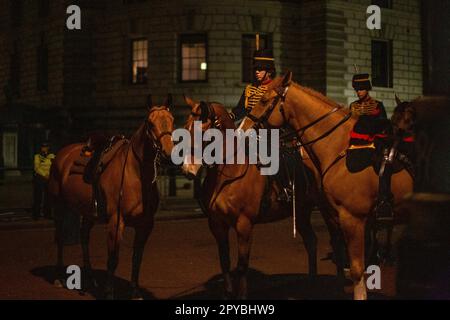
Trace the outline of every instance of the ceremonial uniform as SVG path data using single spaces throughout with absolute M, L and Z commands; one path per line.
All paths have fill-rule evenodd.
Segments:
M 351 104 L 350 108 L 353 114 L 359 117 L 350 134 L 350 141 L 349 152 L 355 151 L 360 152 L 358 149 L 367 150 L 379 150 L 378 145 L 384 149 L 384 140 L 387 140 L 390 126 L 383 103 L 372 98 L 368 93 L 372 88 L 369 78 L 369 74 L 357 74 L 353 76 L 352 85 L 360 99 Z M 379 173 L 379 190 L 375 210 L 378 219 L 392 218 L 392 208 L 393 196 L 391 192 L 391 184 L 392 168 L 391 164 L 385 161 L 382 165 L 383 169 Z M 377 141 L 383 141 L 383 143 L 378 144 Z
M 263 49 L 265 50 L 257 50 L 254 55 L 254 71 L 266 71 L 266 77 L 260 81 L 255 81 L 254 83 L 247 85 L 238 103 L 235 107 L 230 114 L 234 120 L 239 120 L 243 118 L 255 106 L 266 92 L 269 84 L 272 80 L 275 74 L 274 58 L 271 50 Z
M 350 146 L 361 146 L 363 145 L 375 148 L 374 144 L 374 140 L 378 138 L 383 138 L 388 137 L 383 132 L 386 128 L 388 123 L 387 116 L 383 103 L 374 99 L 367 94 L 367 96 L 354 102 L 350 105 L 350 109 L 354 115 L 358 115 L 358 119 L 350 135 Z M 371 90 L 371 86 L 368 74 L 362 74 L 360 75 L 355 75 L 353 79 L 353 86 L 356 91 L 361 90 Z
M 41 152 L 34 155 L 34 166 L 33 189 L 33 218 L 38 219 L 40 215 L 41 207 L 41 203 L 43 206 L 44 217 L 50 215 L 49 209 L 48 196 L 48 181 L 50 172 L 50 168 L 55 155 L 48 152 L 48 145 L 44 143 L 41 146 Z

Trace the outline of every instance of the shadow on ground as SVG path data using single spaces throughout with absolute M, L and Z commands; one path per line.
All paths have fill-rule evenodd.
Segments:
M 336 277 L 331 275 L 319 275 L 314 278 L 309 278 L 307 274 L 276 274 L 268 275 L 254 269 L 250 269 L 248 275 L 249 299 L 264 300 L 352 300 L 352 294 L 345 293 L 342 287 L 339 285 Z M 174 295 L 169 299 L 184 300 L 214 300 L 223 298 L 223 281 L 221 275 L 218 274 L 208 280 L 200 291 L 196 288 Z M 387 299 L 385 296 L 377 293 L 369 293 L 369 299 L 374 300 L 382 300 Z M 346 286 L 351 283 L 346 282 Z
M 97 282 L 98 286 L 95 288 L 86 288 L 85 291 L 77 291 L 81 295 L 90 295 L 96 299 L 101 300 L 105 298 L 104 294 L 104 290 L 107 277 L 107 273 L 105 270 L 101 270 L 93 269 L 93 277 Z M 115 277 L 115 299 L 122 300 L 127 300 L 131 298 L 130 282 L 122 278 Z M 45 266 L 43 267 L 39 267 L 31 270 L 30 273 L 35 276 L 43 279 L 47 282 L 52 286 L 54 285 L 56 270 L 55 266 Z M 149 291 L 144 288 L 141 288 L 141 292 L 143 299 L 148 300 L 154 300 L 155 296 Z M 65 288 L 61 290 L 70 290 Z

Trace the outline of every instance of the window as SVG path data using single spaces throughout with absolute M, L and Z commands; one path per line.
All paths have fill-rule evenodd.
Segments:
M 20 57 L 19 52 L 16 45 L 13 52 L 10 57 L 10 77 L 9 81 L 11 88 L 11 94 L 14 96 L 19 96 L 20 94 Z
M 49 0 L 39 0 L 38 9 L 38 14 L 40 18 L 44 18 L 48 16 L 49 14 L 49 9 L 50 7 Z
M 242 37 L 242 81 L 245 83 L 249 83 L 253 82 L 254 78 L 253 61 L 253 56 L 256 49 L 256 38 L 255 34 L 244 34 Z M 259 42 L 260 49 L 271 49 L 271 42 L 268 35 L 260 35 L 260 44 Z
M 185 82 L 203 82 L 207 81 L 207 71 L 208 67 L 207 54 L 207 38 L 205 34 L 189 34 L 185 35 L 180 35 L 180 81 Z
M 390 0 L 372 0 L 372 5 L 376 5 L 380 7 L 381 8 L 387 8 L 391 9 L 392 7 L 392 1 Z
M 146 0 L 123 0 L 123 4 L 131 4 L 143 2 L 148 1 Z
M 388 40 L 372 40 L 372 82 L 374 86 L 382 87 L 386 87 L 390 88 L 393 87 L 393 82 L 392 47 L 392 42 Z
M 131 84 L 143 84 L 147 83 L 148 77 L 148 41 L 145 39 L 136 39 L 131 41 Z
M 37 61 L 37 89 L 40 91 L 48 91 L 48 47 L 46 44 L 42 43 L 38 48 Z
M 12 0 L 14 1 L 10 1 L 11 9 L 11 24 L 13 27 L 17 27 L 20 26 L 22 20 L 23 10 L 23 0 Z

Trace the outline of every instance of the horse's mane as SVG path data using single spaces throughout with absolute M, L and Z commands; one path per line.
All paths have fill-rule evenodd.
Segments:
M 339 104 L 325 96 L 321 93 L 311 88 L 302 86 L 292 80 L 291 85 L 297 88 L 298 89 L 303 91 L 309 95 L 314 97 L 324 103 L 333 107 L 335 107 L 339 106 Z M 268 91 L 274 90 L 280 86 L 281 86 L 283 79 L 283 77 L 276 77 L 268 86 Z

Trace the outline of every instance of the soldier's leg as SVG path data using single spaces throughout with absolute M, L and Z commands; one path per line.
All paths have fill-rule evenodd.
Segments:
M 35 219 L 35 220 L 39 219 L 41 208 L 43 190 L 42 188 L 42 184 L 38 176 L 35 176 L 33 179 L 33 219 Z

